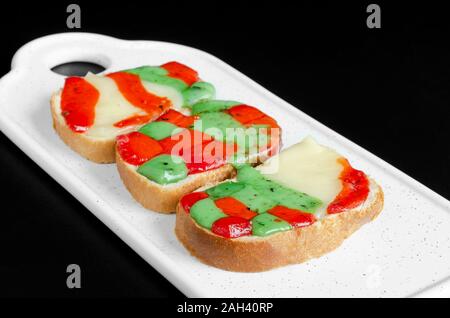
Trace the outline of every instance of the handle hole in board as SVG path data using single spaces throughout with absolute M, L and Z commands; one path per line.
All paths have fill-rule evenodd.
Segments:
M 89 72 L 96 74 L 102 72 L 107 68 L 99 64 L 90 62 L 76 61 L 71 62 L 63 63 L 50 68 L 55 73 L 66 76 L 85 76 Z

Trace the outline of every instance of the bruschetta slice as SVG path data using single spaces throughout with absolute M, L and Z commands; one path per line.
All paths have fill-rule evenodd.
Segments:
M 169 62 L 158 67 L 152 66 L 145 66 L 99 76 L 92 74 L 82 77 L 66 77 L 64 88 L 51 97 L 51 110 L 54 128 L 64 142 L 75 151 L 84 157 L 98 163 L 112 163 L 115 159 L 115 142 L 118 135 L 135 130 L 142 125 L 159 117 L 168 110 L 173 108 L 183 112 L 183 106 L 189 106 L 201 100 L 206 100 L 214 97 L 215 89 L 211 84 L 201 81 L 196 71 L 178 62 Z
M 236 179 L 183 196 L 178 205 L 175 231 L 179 240 L 193 255 L 206 264 L 230 271 L 247 272 L 256 272 L 269 270 L 277 267 L 304 262 L 312 258 L 318 257 L 335 249 L 349 236 L 364 224 L 372 220 L 381 212 L 383 205 L 383 192 L 380 186 L 361 171 L 353 168 L 346 159 L 333 150 L 318 144 L 312 139 L 308 137 L 268 160 L 256 168 L 247 165 L 239 166 Z
M 125 185 L 134 198 L 146 208 L 157 212 L 170 213 L 175 212 L 177 203 L 182 196 L 208 184 L 212 185 L 235 175 L 234 165 L 246 163 L 257 164 L 277 153 L 280 146 L 280 129 L 274 119 L 254 107 L 233 101 L 208 100 L 199 102 L 192 106 L 191 115 L 186 115 L 172 109 L 154 121 L 143 126 L 138 131 L 118 136 L 116 150 L 116 160 L 118 171 Z

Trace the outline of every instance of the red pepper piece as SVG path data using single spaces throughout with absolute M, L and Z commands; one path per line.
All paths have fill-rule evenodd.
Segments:
M 190 209 L 196 202 L 206 198 L 208 198 L 208 194 L 205 192 L 193 192 L 191 193 L 186 195 L 181 198 L 180 202 L 181 206 L 186 213 L 190 213 Z
M 163 68 L 168 71 L 168 76 L 171 77 L 179 79 L 183 81 L 188 85 L 190 86 L 199 80 L 198 73 L 194 70 L 187 66 L 178 62 L 173 61 L 165 64 L 161 65 L 161 68 Z
M 133 132 L 128 134 L 117 136 L 117 148 L 120 155 L 123 160 L 130 164 L 138 166 L 149 160 L 162 152 L 162 148 L 157 141 L 145 135 L 138 132 Z
M 291 209 L 280 205 L 274 207 L 267 212 L 289 223 L 294 227 L 304 227 L 310 225 L 314 223 L 316 219 L 313 214 L 304 212 L 296 209 Z
M 148 113 L 152 120 L 156 119 L 158 117 L 172 106 L 172 102 L 166 97 L 160 97 L 151 93 L 146 90 L 141 81 L 139 76 L 134 74 L 123 72 L 117 72 L 106 75 L 113 79 L 118 87 L 122 95 L 132 104 Z
M 230 216 L 219 219 L 213 223 L 211 231 L 217 235 L 227 238 L 237 238 L 243 236 L 251 235 L 252 228 L 250 221 L 239 217 Z
M 97 89 L 83 78 L 75 77 L 70 77 L 65 80 L 65 84 L 61 96 L 61 113 L 70 129 L 78 133 L 84 132 L 94 124 L 95 116 L 95 107 L 99 98 L 99 93 Z
M 362 171 L 354 169 L 346 159 L 342 158 L 338 162 L 344 166 L 343 172 L 342 170 L 340 177 L 343 187 L 341 191 L 333 201 L 327 208 L 328 214 L 336 214 L 356 207 L 363 203 L 367 199 L 369 192 L 369 182 L 366 176 Z
M 276 121 L 274 119 L 267 115 L 265 115 L 263 116 L 255 119 L 250 123 L 253 125 L 266 125 L 270 128 L 280 128 Z
M 244 219 L 249 220 L 259 214 L 251 210 L 244 204 L 238 200 L 232 197 L 225 197 L 215 200 L 215 205 L 220 209 L 226 214 L 230 216 L 240 217 Z
M 189 175 L 203 172 L 218 168 L 226 164 L 222 161 L 215 161 L 207 162 L 203 161 L 199 162 L 195 162 L 195 160 L 191 159 L 189 159 L 189 163 L 186 159 L 186 166 L 188 170 Z
M 184 128 L 186 128 L 192 125 L 193 125 L 194 121 L 198 119 L 198 116 L 187 116 L 173 109 L 171 109 L 157 119 L 157 121 L 164 121 L 169 122 L 177 126 Z

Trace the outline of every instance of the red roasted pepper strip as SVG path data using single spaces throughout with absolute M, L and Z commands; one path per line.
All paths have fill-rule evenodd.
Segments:
M 198 73 L 194 70 L 183 64 L 176 62 L 172 61 L 174 62 L 169 62 L 160 66 L 163 68 L 168 71 L 168 76 L 171 77 L 179 79 L 183 81 L 189 86 L 190 86 L 199 80 Z
M 61 113 L 70 129 L 78 133 L 83 133 L 94 124 L 95 116 L 95 107 L 99 98 L 99 93 L 97 89 L 83 78 L 77 77 L 70 77 L 65 80 L 65 84 L 61 96 Z
M 245 125 L 248 124 L 252 124 L 254 120 L 266 116 L 266 114 L 254 107 L 242 104 L 243 105 L 237 105 L 230 108 L 227 112 L 236 120 Z
M 117 85 L 121 93 L 130 103 L 146 112 L 150 117 L 152 121 L 158 117 L 172 106 L 172 102 L 168 98 L 155 95 L 146 90 L 141 81 L 139 76 L 134 74 L 123 72 L 115 72 L 117 73 L 108 74 L 107 76 L 113 79 Z
M 343 188 L 331 204 L 327 208 L 328 214 L 336 214 L 356 207 L 363 203 L 367 198 L 369 193 L 369 181 L 364 172 L 354 169 L 349 163 L 347 159 L 341 158 L 337 160 L 343 165 L 344 169 L 341 173 L 340 178 L 342 182 Z
M 198 116 L 187 116 L 173 109 L 171 109 L 157 119 L 157 121 L 165 121 L 173 124 L 180 127 L 185 128 L 192 126 L 195 120 L 198 119 Z
M 244 204 L 238 200 L 232 197 L 226 197 L 215 200 L 215 205 L 220 209 L 226 214 L 230 216 L 234 216 L 249 220 L 259 214 L 253 211 L 252 211 Z
M 251 235 L 252 229 L 251 222 L 243 218 L 231 216 L 219 219 L 213 223 L 211 230 L 214 234 L 227 238 L 236 238 Z
M 119 128 L 131 126 L 141 125 L 146 123 L 151 120 L 151 116 L 147 115 L 136 115 L 127 118 L 118 122 L 114 123 L 114 126 Z
M 123 160 L 128 163 L 137 166 L 142 164 L 154 157 L 162 152 L 162 148 L 157 141 L 144 134 L 137 132 L 133 132 L 128 134 L 117 136 L 117 148 L 120 155 Z

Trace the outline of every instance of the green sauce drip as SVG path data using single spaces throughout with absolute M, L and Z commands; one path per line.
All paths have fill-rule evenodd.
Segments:
M 183 97 L 184 105 L 189 107 L 200 101 L 205 101 L 215 97 L 215 89 L 213 85 L 209 83 L 201 81 L 194 83 L 190 87 L 183 81 L 179 79 L 167 76 L 168 75 L 168 71 L 161 67 L 149 66 L 143 66 L 122 71 L 125 72 L 137 75 L 143 80 L 149 82 L 169 86 L 175 89 L 181 93 Z
M 145 125 L 141 127 L 138 131 L 158 141 L 171 136 L 183 130 L 179 127 L 171 123 L 162 121 L 158 121 L 156 122 L 152 122 Z
M 188 171 L 185 163 L 181 157 L 173 156 L 164 154 L 155 157 L 141 165 L 137 170 L 138 173 L 159 184 L 163 185 L 177 182 L 187 177 Z M 177 159 L 174 161 L 174 157 Z
M 188 85 L 183 81 L 179 79 L 174 78 L 167 76 L 168 72 L 164 69 L 159 67 L 151 66 L 141 66 L 133 69 L 125 70 L 123 71 L 125 72 L 137 75 L 143 80 L 149 82 L 168 86 L 172 87 L 181 92 L 188 88 Z
M 236 192 L 237 192 L 245 187 L 245 184 L 236 182 L 229 181 L 220 184 L 207 190 L 206 191 L 210 198 L 215 199 L 226 197 L 230 196 Z
M 223 111 L 232 107 L 233 106 L 240 105 L 241 103 L 234 101 L 213 100 L 209 100 L 207 101 L 202 101 L 197 103 L 192 106 L 192 113 L 193 115 L 197 115 L 201 113 L 212 112 L 218 112 Z
M 212 136 L 217 140 L 232 144 L 237 144 L 241 157 L 244 153 L 248 153 L 248 150 L 255 146 L 256 138 L 249 137 L 246 133 L 247 131 L 245 127 L 228 114 L 223 112 L 206 112 L 199 115 L 200 118 L 194 124 L 194 129 L 201 131 Z
M 260 133 L 259 129 L 252 127 L 247 128 L 236 120 L 230 115 L 224 112 L 219 111 L 215 112 L 206 112 L 198 114 L 199 118 L 194 124 L 194 129 L 206 133 L 223 142 L 237 144 L 239 151 L 243 153 L 258 153 L 259 147 L 264 146 L 270 141 L 270 137 L 264 133 Z
M 233 167 L 237 170 L 243 167 L 248 165 L 249 157 L 248 155 L 240 151 L 236 153 L 229 159 L 229 163 L 233 165 Z
M 212 199 L 208 198 L 198 201 L 191 207 L 190 212 L 191 217 L 201 226 L 208 229 L 211 229 L 212 225 L 215 221 L 219 219 L 227 216 L 217 207 Z
M 237 180 L 240 182 L 251 184 L 256 184 L 264 181 L 265 179 L 259 171 L 250 166 L 250 165 L 246 164 L 239 167 L 239 168 L 237 176 Z
M 211 99 L 215 97 L 215 89 L 213 85 L 209 83 L 200 81 L 195 83 L 189 88 L 182 93 L 185 105 L 190 106 L 202 101 Z
M 260 236 L 262 237 L 270 235 L 279 232 L 290 230 L 292 229 L 292 226 L 287 222 L 280 219 L 275 216 L 268 213 L 264 213 L 256 216 L 252 219 L 252 234 L 256 236 Z

